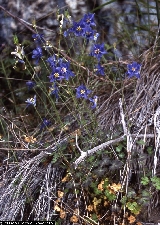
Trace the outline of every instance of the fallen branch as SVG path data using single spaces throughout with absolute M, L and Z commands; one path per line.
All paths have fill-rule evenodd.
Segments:
M 88 156 L 92 155 L 98 151 L 99 151 L 112 144 L 115 144 L 120 142 L 124 140 L 126 136 L 127 135 L 124 135 L 116 139 L 112 140 L 110 140 L 95 147 L 91 149 L 86 151 L 87 152 L 82 151 L 82 150 L 80 151 L 81 155 L 74 163 L 75 170 L 79 164 Z M 135 139 L 140 138 L 144 137 L 143 133 L 142 135 L 132 135 L 130 136 L 137 138 Z M 149 134 L 145 136 L 146 138 L 153 138 L 156 136 L 153 134 Z

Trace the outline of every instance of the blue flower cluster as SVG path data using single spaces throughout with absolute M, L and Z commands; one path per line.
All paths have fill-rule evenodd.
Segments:
M 91 13 L 85 14 L 83 18 L 78 22 L 73 22 L 73 26 L 63 33 L 66 38 L 69 34 L 73 33 L 76 37 L 77 36 L 83 37 L 87 39 L 87 43 L 90 39 L 91 40 L 96 42 L 98 37 L 99 37 L 99 33 L 92 29 L 92 26 L 96 26 L 95 22 L 94 21 L 94 14 Z M 104 44 L 93 44 L 93 45 L 91 49 L 90 55 L 96 58 L 98 61 L 99 62 L 101 58 L 103 55 L 107 53 L 107 52 L 104 47 Z M 95 70 L 97 75 L 104 75 L 104 68 L 98 63 L 98 65 L 96 65 Z
M 94 21 L 94 14 L 90 13 L 86 14 L 85 14 L 83 18 L 78 22 L 74 22 L 73 20 L 73 24 L 72 27 L 68 29 L 68 30 L 64 32 L 64 36 L 66 37 L 70 34 L 72 33 L 76 36 L 83 37 L 87 39 L 87 41 L 92 40 L 96 41 L 99 35 L 96 31 L 92 29 L 92 26 L 96 26 L 95 22 Z
M 57 58 L 56 55 L 54 55 L 50 57 L 45 61 L 47 61 L 49 65 L 51 70 L 51 74 L 49 76 L 50 81 L 52 84 L 50 88 L 49 86 L 49 94 L 51 95 L 55 95 L 56 99 L 58 99 L 58 90 L 57 81 L 62 81 L 60 80 L 64 79 L 68 81 L 70 77 L 74 77 L 75 75 L 70 69 L 70 62 L 66 61 L 62 58 Z
M 73 34 L 77 37 L 84 37 L 87 41 L 87 43 L 92 40 L 93 44 L 91 47 L 91 50 L 89 55 L 97 59 L 97 63 L 94 70 L 97 75 L 105 75 L 104 67 L 102 66 L 100 62 L 103 56 L 103 55 L 107 54 L 104 43 L 100 44 L 96 43 L 99 35 L 92 27 L 96 26 L 94 19 L 94 14 L 90 13 L 84 15 L 84 17 L 78 22 L 72 22 L 72 26 L 63 33 L 66 38 L 69 34 Z M 49 76 L 48 75 L 51 85 L 49 88 L 49 95 L 54 95 L 57 100 L 59 97 L 59 93 L 58 82 L 64 80 L 68 81 L 70 78 L 76 75 L 71 71 L 70 66 L 70 62 L 63 58 L 59 58 L 54 54 L 46 60 L 49 65 L 51 72 Z M 41 45 L 45 46 L 47 43 L 44 38 L 43 34 L 33 34 L 32 36 L 36 44 L 36 48 L 32 51 L 32 58 L 36 60 L 36 64 L 38 64 L 43 55 Z M 82 98 L 90 101 L 91 105 L 91 108 L 97 108 L 97 103 L 98 98 L 96 95 L 92 97 L 88 96 L 93 92 L 84 85 L 83 84 L 76 88 L 76 98 Z M 129 78 L 135 76 L 140 79 L 140 73 L 141 65 L 136 62 L 127 65 L 127 74 Z M 31 105 L 36 106 L 36 94 L 34 97 L 26 100 L 27 106 Z M 33 88 L 36 84 L 32 81 L 28 81 L 26 84 L 29 90 Z M 44 118 L 41 129 L 49 125 L 49 121 Z
M 86 14 L 85 14 L 83 18 L 78 22 L 73 22 L 73 26 L 63 33 L 66 38 L 69 34 L 73 34 L 80 37 L 86 38 L 88 44 L 89 40 L 96 42 L 99 36 L 99 33 L 92 29 L 93 26 L 96 26 L 96 24 L 94 20 L 94 14 L 90 13 Z M 93 43 L 93 45 L 91 48 L 90 56 L 94 57 L 98 60 L 98 64 L 95 67 L 95 71 L 97 75 L 105 75 L 104 72 L 104 67 L 100 65 L 100 60 L 104 54 L 108 53 L 107 52 L 105 49 L 104 44 L 97 44 Z M 87 89 L 84 85 L 80 85 L 77 89 L 76 87 L 77 92 L 76 95 L 77 98 L 84 98 L 89 100 L 92 104 L 92 108 L 95 108 L 97 105 L 97 96 L 92 97 L 94 98 L 89 98 L 88 95 L 89 95 L 91 91 Z
M 52 82 L 53 82 L 64 79 L 68 81 L 70 77 L 76 76 L 75 75 L 70 69 L 70 63 L 68 61 L 64 61 L 62 58 L 56 59 L 56 57 L 54 54 L 53 56 L 48 58 L 47 61 L 48 62 L 50 67 L 52 71 L 49 77 L 51 83 Z
M 104 71 L 104 67 L 99 64 L 101 63 L 98 63 L 95 68 L 95 73 L 98 75 L 99 74 L 104 76 L 105 75 Z
M 59 92 L 57 84 L 55 82 L 53 83 L 52 84 L 49 88 L 49 95 L 55 95 L 55 98 L 58 99 L 59 97 L 58 92 Z

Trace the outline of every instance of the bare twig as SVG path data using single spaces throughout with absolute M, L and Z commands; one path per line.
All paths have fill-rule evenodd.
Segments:
M 118 143 L 122 141 L 123 141 L 126 136 L 127 135 L 124 135 L 116 139 L 107 141 L 108 142 L 102 143 L 103 144 L 97 146 L 92 149 L 85 151 L 87 152 L 81 151 L 81 155 L 74 163 L 75 168 L 77 168 L 78 165 L 88 156 L 92 155 L 98 151 L 99 151 L 110 145 Z M 146 134 L 146 138 L 153 138 L 156 136 L 153 134 Z M 133 137 L 140 138 L 144 137 L 144 135 L 130 135 Z
M 119 101 L 120 111 L 121 120 L 123 128 L 124 134 L 125 135 L 129 134 L 128 133 L 128 131 L 126 123 L 124 118 L 124 114 L 122 104 L 122 100 L 120 97 Z

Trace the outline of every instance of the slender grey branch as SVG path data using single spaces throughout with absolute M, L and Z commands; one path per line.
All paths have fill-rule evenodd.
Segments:
M 122 120 L 121 119 L 122 123 L 123 129 L 125 135 L 129 134 L 128 133 L 127 129 L 128 131 L 126 124 L 123 110 L 122 104 L 122 100 L 120 97 L 119 101 L 120 111 L 121 118 Z
M 125 135 L 124 135 L 119 138 L 105 142 L 106 143 L 102 143 L 102 144 L 97 146 L 92 149 L 85 151 L 87 152 L 81 151 L 81 155 L 74 163 L 75 169 L 81 162 L 81 161 L 85 160 L 83 159 L 85 158 L 90 155 L 91 155 L 100 150 L 112 144 L 118 143 L 119 142 L 123 140 L 124 140 Z
M 79 150 L 82 155 L 83 153 L 83 152 L 80 148 L 78 144 L 78 135 L 76 133 L 76 146 L 78 150 Z
M 126 136 L 127 135 L 124 135 L 116 139 L 112 140 L 110 140 L 95 147 L 91 149 L 86 151 L 87 152 L 81 151 L 81 156 L 77 159 L 76 160 L 74 163 L 75 169 L 76 169 L 79 164 L 88 156 L 92 155 L 98 151 L 101 150 L 106 147 L 112 144 L 113 144 L 123 141 Z M 136 134 L 130 136 L 137 138 L 135 139 L 139 138 L 143 138 L 145 136 L 142 134 L 137 136 Z M 153 134 L 150 134 L 146 135 L 146 138 L 153 138 L 156 136 Z
M 31 27 L 33 27 L 33 24 L 30 23 L 20 18 L 19 17 L 20 21 L 22 21 L 24 25 L 24 23 Z M 48 31 L 53 32 L 53 30 L 49 29 L 45 27 L 46 28 L 40 27 L 36 25 L 36 28 L 43 30 L 47 30 Z

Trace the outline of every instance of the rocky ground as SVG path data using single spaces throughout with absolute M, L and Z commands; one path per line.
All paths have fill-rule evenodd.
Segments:
M 110 3 L 106 0 L 46 0 L 45 2 L 41 0 L 34 1 L 16 0 L 0 0 L 0 5 L 2 6 L 10 12 L 16 17 L 18 17 L 31 25 L 35 19 L 38 26 L 40 26 L 39 32 L 44 33 L 51 41 L 56 43 L 58 36 L 58 29 L 57 12 L 63 13 L 67 8 L 75 21 L 79 20 L 86 13 L 93 10 L 96 14 L 95 16 L 97 23 L 97 28 L 101 35 L 103 41 L 111 46 L 116 42 L 116 53 L 117 57 L 132 57 L 134 53 L 139 53 L 139 49 L 146 49 L 153 43 L 154 39 L 145 37 L 152 36 L 149 32 L 157 32 L 156 2 L 153 0 L 149 1 L 145 0 L 143 4 L 140 1 L 138 6 L 134 0 L 120 0 Z M 7 43 L 13 46 L 13 34 L 17 34 L 21 40 L 31 36 L 31 32 L 22 24 L 15 19 L 8 15 L 2 10 L 0 10 L 0 43 Z M 131 31 L 130 36 L 126 39 L 123 35 L 127 29 Z M 150 27 L 150 31 L 148 31 L 145 27 L 148 23 Z M 103 4 L 107 4 L 102 7 L 99 7 Z M 143 29 L 138 28 L 139 25 Z M 93 9 L 97 8 L 97 10 Z

